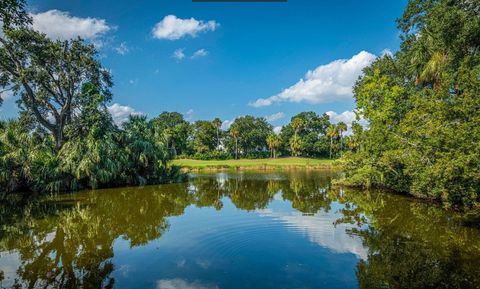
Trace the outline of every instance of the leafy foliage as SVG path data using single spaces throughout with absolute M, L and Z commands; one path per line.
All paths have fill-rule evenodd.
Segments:
M 471 10 L 472 1 L 455 1 L 439 0 L 431 1 L 411 0 L 399 24 L 403 32 L 401 50 L 394 56 L 383 56 L 365 70 L 365 75 L 356 83 L 355 94 L 358 109 L 369 123 L 369 128 L 355 136 L 355 153 L 348 155 L 345 160 L 348 184 L 364 186 L 381 186 L 408 193 L 418 197 L 440 200 L 447 207 L 476 207 L 480 203 L 480 121 L 480 19 L 477 6 Z

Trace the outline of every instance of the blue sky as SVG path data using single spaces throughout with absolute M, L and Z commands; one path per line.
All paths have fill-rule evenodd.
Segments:
M 407 0 L 395 1 L 374 0 L 368 1 L 349 0 L 333 1 L 290 0 L 286 3 L 193 3 L 189 0 L 122 1 L 106 0 L 99 1 L 83 0 L 30 0 L 28 5 L 35 21 L 34 26 L 54 38 L 67 38 L 78 33 L 98 45 L 103 65 L 112 71 L 114 80 L 112 108 L 118 117 L 130 112 L 146 113 L 150 118 L 164 111 L 177 111 L 185 114 L 189 120 L 220 118 L 227 121 L 242 115 L 268 116 L 274 126 L 282 125 L 298 112 L 310 110 L 320 113 L 333 111 L 339 114 L 354 109 L 354 102 L 346 87 L 372 59 L 373 55 L 381 55 L 385 49 L 396 51 L 400 42 L 395 19 L 401 16 Z M 14 97 L 8 97 L 0 111 L 4 118 L 15 116 Z M 315 72 L 306 75 L 311 70 Z

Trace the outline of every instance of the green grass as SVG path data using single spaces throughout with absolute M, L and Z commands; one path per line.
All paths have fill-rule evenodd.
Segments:
M 319 169 L 330 169 L 334 168 L 334 160 L 290 157 L 289 158 L 267 159 L 252 159 L 230 160 L 203 160 L 181 159 L 172 161 L 172 164 L 176 165 L 188 170 L 230 169 L 292 169 L 296 168 Z

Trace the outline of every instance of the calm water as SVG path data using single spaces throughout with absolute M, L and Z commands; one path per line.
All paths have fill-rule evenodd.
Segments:
M 286 173 L 226 173 L 193 175 L 188 183 L 145 187 L 102 190 L 63 196 L 55 200 L 30 204 L 24 208 L 0 206 L 0 271 L 1 287 L 48 288 L 156 288 L 160 289 L 255 288 L 480 288 L 480 231 L 462 225 L 458 217 L 421 202 L 389 194 L 336 189 L 330 187 L 331 174 L 323 172 L 290 172 Z

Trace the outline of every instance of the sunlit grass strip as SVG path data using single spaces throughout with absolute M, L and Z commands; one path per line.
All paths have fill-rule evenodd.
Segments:
M 257 169 L 261 170 L 284 169 L 296 169 L 300 168 L 311 169 L 335 169 L 335 160 L 321 159 L 316 159 L 292 157 L 290 158 L 266 159 L 251 159 L 229 160 L 203 160 L 181 159 L 172 161 L 172 164 L 176 165 L 188 170 L 209 170 L 232 169 Z

